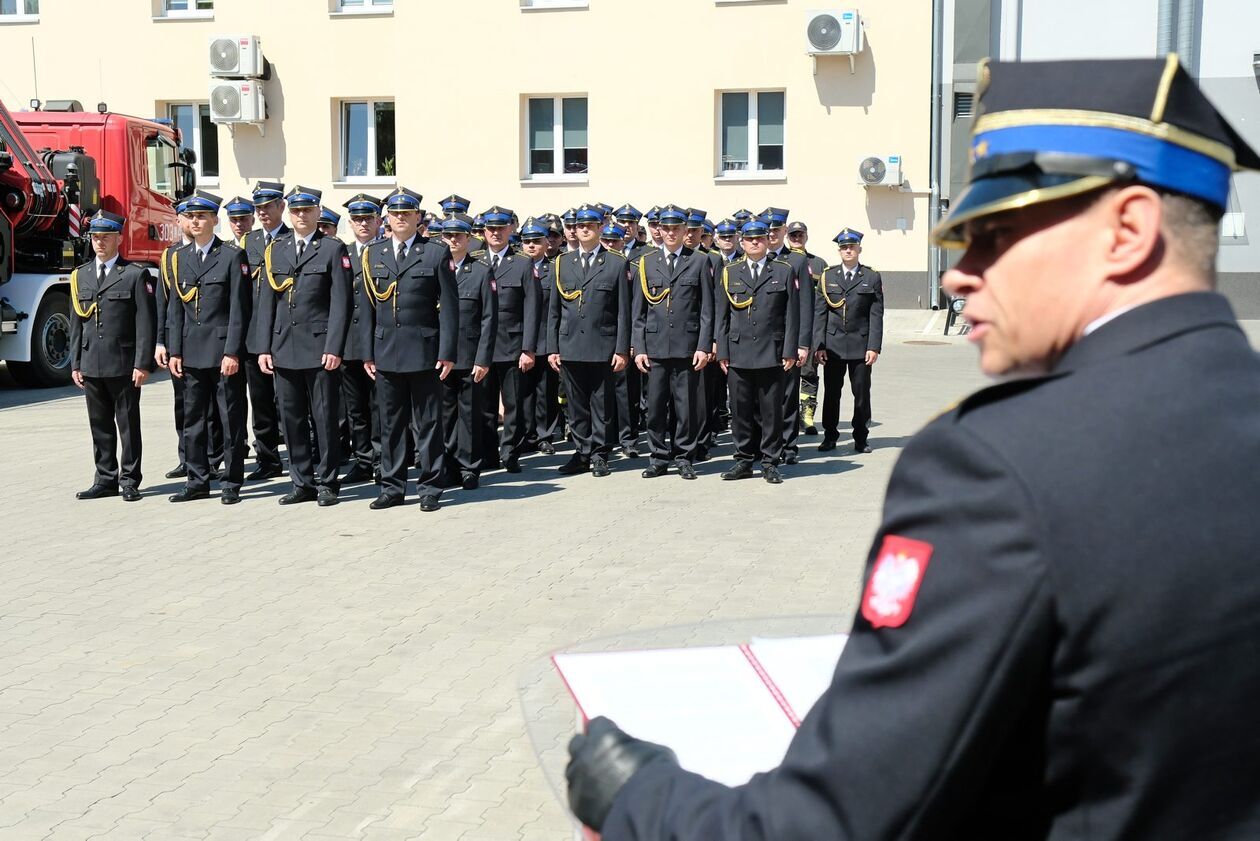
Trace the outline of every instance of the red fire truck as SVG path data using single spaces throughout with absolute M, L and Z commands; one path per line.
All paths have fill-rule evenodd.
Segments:
M 12 113 L 0 105 L 0 358 L 20 385 L 57 386 L 70 382 L 68 341 L 70 329 L 69 276 L 71 269 L 92 254 L 86 233 L 90 216 L 102 208 L 128 218 L 120 250 L 125 259 L 147 265 L 155 273 L 161 250 L 179 239 L 174 204 L 194 190 L 193 153 L 180 147 L 178 134 L 169 124 L 109 112 L 102 106 L 97 113 L 84 112 L 77 101 L 61 101 L 36 111 Z

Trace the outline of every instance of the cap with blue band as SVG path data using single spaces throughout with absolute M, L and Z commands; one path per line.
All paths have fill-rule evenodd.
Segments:
M 768 236 L 769 226 L 764 222 L 759 219 L 753 219 L 743 225 L 741 229 L 741 235 L 746 238 L 759 237 L 763 237 Z
M 590 223 L 602 223 L 605 214 L 596 205 L 584 204 L 575 211 L 575 220 L 577 224 Z
M 88 228 L 89 233 L 100 234 L 121 233 L 125 225 L 125 217 L 100 209 L 91 219 Z
M 434 224 L 440 225 L 440 229 L 443 234 L 451 233 L 454 234 L 467 234 L 471 235 L 473 231 L 473 220 L 465 214 L 457 212 L 453 214 L 447 219 L 439 223 Z
M 184 212 L 205 212 L 217 214 L 222 204 L 222 198 L 202 190 L 198 190 L 184 202 Z
M 663 207 L 659 210 L 658 219 L 659 224 L 663 226 L 676 225 L 685 225 L 688 220 L 688 211 L 674 204 L 670 204 Z
M 419 211 L 422 199 L 422 195 L 404 187 L 398 187 L 385 198 L 385 210 L 396 212 Z
M 615 224 L 607 224 L 601 231 L 601 239 L 606 239 L 623 240 L 625 237 L 625 229 L 619 225 Z
M 358 193 L 343 205 L 351 217 L 380 215 L 382 207 L 382 200 L 365 193 Z
M 520 231 L 521 239 L 525 241 L 537 240 L 547 238 L 548 230 L 537 218 L 531 217 L 526 220 Z
M 279 199 L 283 199 L 285 194 L 285 185 L 281 182 L 259 181 L 255 186 L 252 194 L 254 205 L 264 204 Z
M 502 227 L 510 225 L 513 221 L 514 215 L 513 211 L 496 205 L 482 213 L 483 222 L 486 227 Z
M 334 211 L 326 207 L 321 207 L 321 210 L 318 222 L 321 224 L 329 224 L 335 227 L 339 225 L 340 219 L 340 215 Z
M 226 213 L 230 217 L 241 217 L 253 215 L 255 211 L 255 204 L 250 200 L 238 195 L 229 200 L 225 206 Z
M 837 234 L 832 240 L 839 245 L 860 245 L 865 234 L 846 227 Z
M 298 208 L 319 207 L 321 200 L 322 192 L 318 190 L 298 185 L 285 197 L 287 203 L 290 208 Z

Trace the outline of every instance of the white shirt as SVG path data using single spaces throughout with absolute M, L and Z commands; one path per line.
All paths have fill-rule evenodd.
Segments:
M 668 257 L 672 255 L 675 259 L 675 266 L 677 263 L 677 261 L 681 256 L 684 247 L 680 246 L 676 251 L 670 252 L 666 252 L 665 256 L 668 261 Z
M 115 256 L 103 264 L 105 272 L 107 273 L 111 270 L 118 259 L 119 255 L 115 253 Z M 96 261 L 96 270 L 98 277 L 101 272 L 102 264 L 98 258 Z
M 395 259 L 397 259 L 397 257 L 400 245 L 405 245 L 407 249 L 407 253 L 410 254 L 412 250 L 417 235 L 413 234 L 405 243 L 400 242 L 396 237 L 391 237 L 392 248 Z
M 497 257 L 500 263 L 505 259 L 509 250 L 509 248 L 506 244 L 501 251 L 495 252 L 490 252 L 487 259 L 493 264 L 494 259 Z
M 585 259 L 588 254 L 592 257 L 597 256 L 602 247 L 602 243 L 597 243 L 593 249 L 588 252 L 584 250 L 579 246 L 577 252 L 581 258 Z
M 840 267 L 842 274 L 846 277 L 851 274 L 856 274 L 860 264 L 856 264 L 851 268 L 846 265 L 842 262 Z
M 1136 305 L 1116 309 L 1094 320 L 1087 325 L 1083 331 L 1083 335 L 1088 335 L 1112 320 L 1135 308 Z
M 301 247 L 303 250 L 309 247 L 314 236 L 314 230 L 311 234 L 305 237 L 300 237 L 294 231 L 295 254 L 299 254 L 303 251 L 298 251 L 299 243 L 305 243 Z
M 272 229 L 268 230 L 264 227 L 264 243 L 268 243 L 282 231 L 283 223 Z
M 467 255 L 465 253 L 465 257 L 459 259 L 458 261 L 452 260 L 454 274 L 455 272 L 457 275 L 460 270 L 466 259 Z
M 213 236 L 205 245 L 204 247 L 196 247 L 196 249 L 199 253 L 199 259 L 203 261 L 205 260 L 211 247 L 214 242 Z
M 750 270 L 755 266 L 759 278 L 764 273 L 768 259 L 768 257 L 764 257 L 759 261 L 753 261 L 749 260 L 748 263 Z

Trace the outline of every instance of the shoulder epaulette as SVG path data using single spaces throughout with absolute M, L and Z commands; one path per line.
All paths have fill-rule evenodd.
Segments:
M 789 251 L 793 253 L 809 256 L 805 249 L 796 247 L 789 247 Z
M 784 265 L 790 267 L 788 268 L 793 268 L 790 263 L 783 259 L 779 258 L 775 258 L 772 262 Z
M 487 252 L 483 249 L 478 249 L 468 253 L 468 256 L 476 259 L 481 257 L 486 256 Z

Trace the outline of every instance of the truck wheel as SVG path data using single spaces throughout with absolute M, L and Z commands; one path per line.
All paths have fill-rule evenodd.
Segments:
M 52 387 L 68 385 L 71 381 L 70 356 L 70 304 L 68 295 L 61 291 L 49 291 L 40 303 L 32 329 L 31 362 L 10 362 L 7 367 L 15 380 L 21 385 L 28 387 Z

